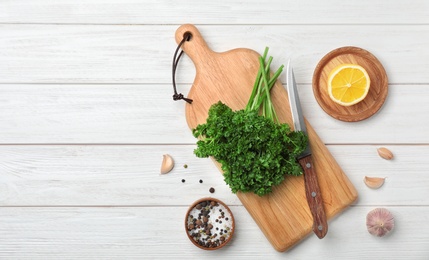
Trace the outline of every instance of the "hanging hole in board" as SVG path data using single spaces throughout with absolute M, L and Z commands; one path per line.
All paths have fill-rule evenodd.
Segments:
M 192 33 L 188 31 L 183 34 L 183 38 L 187 39 L 186 40 L 186 41 L 190 41 L 192 38 Z

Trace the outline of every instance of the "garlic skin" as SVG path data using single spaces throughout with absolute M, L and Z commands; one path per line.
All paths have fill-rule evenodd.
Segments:
M 394 218 L 390 211 L 384 208 L 376 208 L 368 213 L 366 219 L 366 223 L 368 231 L 371 234 L 378 237 L 382 237 L 389 233 L 389 232 L 393 230 L 394 226 Z
M 161 174 L 165 174 L 171 171 L 174 167 L 174 161 L 172 157 L 168 154 L 164 154 L 160 172 Z
M 366 176 L 365 175 L 364 182 L 369 188 L 376 189 L 380 188 L 384 183 L 385 182 L 385 178 L 375 177 L 370 177 Z

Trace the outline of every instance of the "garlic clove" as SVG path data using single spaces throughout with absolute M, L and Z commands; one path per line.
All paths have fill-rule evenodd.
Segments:
M 380 157 L 382 157 L 383 159 L 390 160 L 394 158 L 392 157 L 394 157 L 392 152 L 388 149 L 384 147 L 381 147 L 377 149 L 377 151 Z
M 384 183 L 385 182 L 385 178 L 375 177 L 370 177 L 366 176 L 365 175 L 364 182 L 369 188 L 376 189 L 380 188 Z
M 161 174 L 165 174 L 169 172 L 173 169 L 174 165 L 174 161 L 172 157 L 168 154 L 164 154 L 163 157 L 163 159 L 161 167 Z
M 394 227 L 394 218 L 390 211 L 384 208 L 376 208 L 368 213 L 366 219 L 366 223 L 368 231 L 371 234 L 378 237 L 382 237 L 392 231 Z

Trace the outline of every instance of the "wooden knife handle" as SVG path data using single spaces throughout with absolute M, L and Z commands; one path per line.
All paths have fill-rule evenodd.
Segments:
M 309 155 L 298 160 L 299 163 L 302 167 L 304 172 L 305 188 L 306 196 L 307 200 L 311 213 L 313 217 L 313 230 L 316 235 L 321 239 L 325 236 L 328 230 L 327 218 L 325 212 L 320 189 L 319 187 L 316 173 L 311 155 Z

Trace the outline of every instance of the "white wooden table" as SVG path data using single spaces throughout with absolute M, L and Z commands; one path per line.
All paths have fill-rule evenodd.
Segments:
M 232 1 L 78 0 L 46 1 L 2 0 L 0 8 L 0 259 L 134 259 L 174 258 L 217 259 L 429 259 L 429 2 L 424 0 L 409 1 L 373 0 L 347 1 Z M 172 102 L 171 68 L 172 56 L 176 46 L 174 31 L 183 23 L 192 23 L 197 26 L 211 48 L 218 52 L 240 47 L 261 51 L 268 45 L 277 65 L 292 57 L 305 115 L 360 193 L 355 204 L 330 222 L 329 233 L 322 241 L 312 234 L 288 252 L 280 253 L 274 250 L 235 195 L 230 192 L 217 169 L 209 159 L 198 159 L 193 154 L 195 143 L 184 117 L 184 102 Z M 373 117 L 358 123 L 347 123 L 333 119 L 320 108 L 313 95 L 311 81 L 316 64 L 328 52 L 336 48 L 349 45 L 361 47 L 370 51 L 383 63 L 389 78 L 389 93 L 383 108 Z M 237 228 L 232 242 L 221 250 L 210 252 L 201 250 L 192 245 L 185 235 L 183 223 L 186 210 L 193 201 L 211 195 L 231 206 L 237 222 Z M 394 214 L 397 223 L 394 232 L 385 238 L 374 238 L 366 231 L 365 214 L 377 207 L 385 207 Z M 186 55 L 180 63 L 177 77 L 179 90 L 186 94 L 189 90 L 196 72 Z M 386 182 L 380 190 L 370 190 L 362 181 L 365 175 L 386 177 Z M 177 166 L 167 175 L 159 175 L 162 156 L 167 153 L 174 157 Z M 375 150 L 384 145 L 396 155 L 393 161 L 382 160 Z M 208 192 L 211 186 L 217 190 L 213 195 Z

